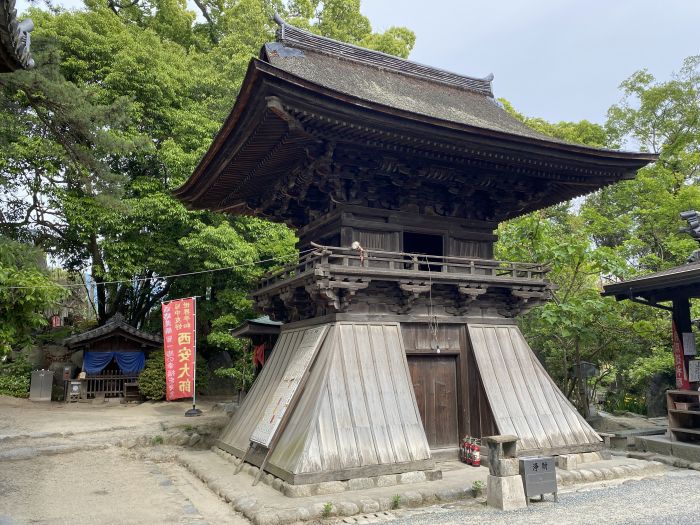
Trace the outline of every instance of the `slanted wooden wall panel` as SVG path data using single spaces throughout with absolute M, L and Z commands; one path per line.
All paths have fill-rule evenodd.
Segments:
M 516 434 L 520 439 L 519 450 L 546 453 L 577 452 L 600 449 L 601 439 L 559 390 L 527 344 L 516 325 L 490 325 L 468 324 L 469 333 L 480 376 L 500 434 Z
M 287 368 L 303 336 L 304 328 L 281 333 L 270 359 L 256 380 L 241 406 L 222 433 L 219 440 L 227 445 L 227 450 L 235 451 L 242 457 L 249 445 L 250 437 L 258 423 L 261 415 L 269 403 Z
M 420 419 L 409 377 L 400 331 L 398 323 L 333 323 L 312 366 L 300 397 L 268 461 L 267 471 L 292 483 L 306 483 L 334 479 L 346 479 L 430 468 L 434 465 Z M 222 435 L 219 446 L 242 457 L 250 434 L 255 427 L 267 402 L 301 340 L 305 328 L 282 333 L 272 356 L 241 408 Z M 252 462 L 259 464 L 259 458 L 249 456 Z

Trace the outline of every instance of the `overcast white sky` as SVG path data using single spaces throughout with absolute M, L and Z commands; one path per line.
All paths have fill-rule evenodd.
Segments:
M 417 42 L 409 59 L 456 72 L 478 77 L 493 73 L 495 95 L 510 100 L 518 110 L 530 116 L 538 116 L 552 121 L 585 119 L 603 123 L 608 106 L 620 100 L 619 83 L 635 71 L 647 67 L 658 79 L 665 79 L 679 69 L 684 58 L 700 52 L 700 0 L 439 0 L 363 0 L 362 11 L 370 20 L 375 30 L 382 30 L 393 25 L 407 26 L 416 32 Z M 57 0 L 58 4 L 74 8 L 82 5 L 81 0 Z M 27 4 L 27 0 L 17 0 L 21 11 Z

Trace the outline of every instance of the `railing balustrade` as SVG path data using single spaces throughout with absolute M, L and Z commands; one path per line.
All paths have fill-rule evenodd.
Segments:
M 317 246 L 317 249 L 300 257 L 299 261 L 267 275 L 261 280 L 259 288 L 265 288 L 279 282 L 314 271 L 318 267 L 331 269 L 335 266 L 375 269 L 379 271 L 389 271 L 399 276 L 412 272 L 461 274 L 472 276 L 476 275 L 494 278 L 509 278 L 543 280 L 550 269 L 548 265 L 533 263 L 509 262 L 477 258 L 450 256 L 440 256 L 378 250 L 367 250 L 361 251 L 350 248 Z

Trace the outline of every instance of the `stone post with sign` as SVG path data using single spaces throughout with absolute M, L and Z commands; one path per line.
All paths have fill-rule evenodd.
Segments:
M 519 470 L 519 464 L 516 452 L 518 437 L 511 435 L 501 435 L 484 438 L 488 448 L 489 474 L 487 478 L 487 504 L 501 510 L 512 510 L 527 507 L 522 479 Z

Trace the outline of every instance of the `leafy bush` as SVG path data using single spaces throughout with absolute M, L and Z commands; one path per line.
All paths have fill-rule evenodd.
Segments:
M 164 353 L 161 349 L 151 353 L 145 364 L 144 370 L 140 373 L 138 382 L 141 394 L 148 399 L 156 401 L 164 399 L 166 394 L 165 368 L 164 361 Z M 196 385 L 197 391 L 205 390 L 208 386 L 210 373 L 206 365 L 206 361 L 198 354 L 196 359 L 197 363 Z
M 218 368 L 213 371 L 213 374 L 218 377 L 228 378 L 233 379 L 234 385 L 234 391 L 245 390 L 251 386 L 255 378 L 253 365 L 249 355 L 244 355 L 235 362 L 231 368 Z
M 25 358 L 21 357 L 11 362 L 0 363 L 0 395 L 4 395 L 27 398 L 29 393 L 31 374 L 31 365 L 27 362 Z
M 158 350 L 151 353 L 146 361 L 144 369 L 140 374 L 138 380 L 139 389 L 142 395 L 148 399 L 157 401 L 165 398 L 166 389 L 165 378 L 164 354 L 162 350 Z

